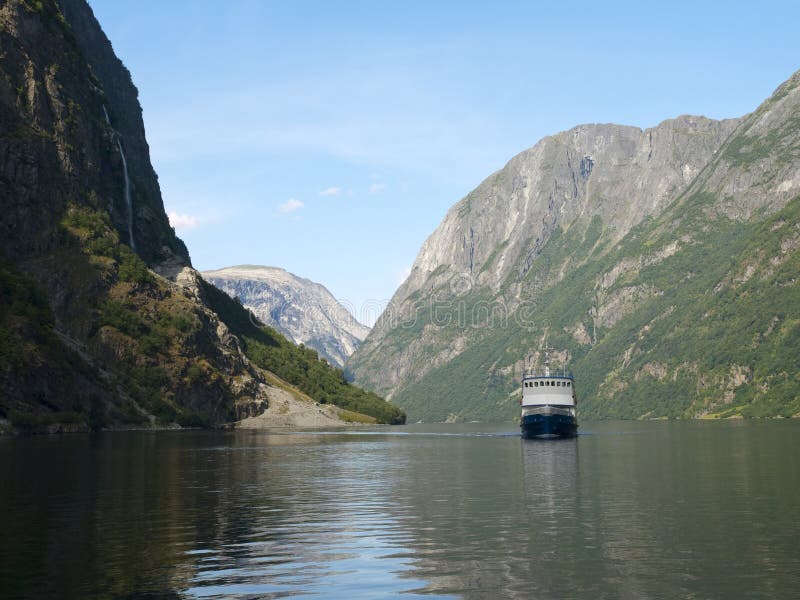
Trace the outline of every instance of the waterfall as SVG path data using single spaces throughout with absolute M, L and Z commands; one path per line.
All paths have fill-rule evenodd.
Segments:
M 117 136 L 117 146 L 123 164 L 124 180 L 124 192 L 128 215 L 128 232 L 131 249 L 136 253 L 136 249 L 133 232 L 133 210 L 129 176 L 126 158 L 123 150 L 119 136 Z
M 112 128 L 116 140 L 118 151 L 122 161 L 124 178 L 124 196 L 127 209 L 128 221 L 128 229 L 129 241 L 131 249 L 136 252 L 135 242 L 133 232 L 133 212 L 132 199 L 129 175 L 126 157 L 122 146 L 119 133 Z M 103 105 L 103 110 L 106 122 L 111 128 L 111 122 L 105 105 Z

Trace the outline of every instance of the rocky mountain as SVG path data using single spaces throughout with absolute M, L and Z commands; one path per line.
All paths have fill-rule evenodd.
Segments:
M 518 378 L 526 358 L 537 359 L 544 340 L 561 350 L 560 361 L 577 372 L 583 415 L 634 417 L 793 414 L 800 412 L 797 354 L 799 305 L 797 286 L 798 195 L 800 191 L 800 76 L 794 75 L 751 115 L 726 121 L 684 116 L 646 130 L 612 125 L 585 125 L 544 139 L 515 158 L 454 206 L 423 246 L 409 276 L 348 366 L 358 383 L 388 395 L 415 419 L 497 419 L 515 416 Z
M 264 323 L 273 327 L 296 344 L 302 344 L 315 350 L 331 364 L 341 367 L 369 332 L 369 328 L 356 321 L 349 311 L 322 285 L 275 267 L 242 265 L 202 272 L 205 279 L 232 297 L 237 298 Z
M 169 225 L 156 176 L 151 164 L 136 89 L 85 0 L 6 0 L 0 7 L 0 270 L 0 429 L 45 430 L 220 424 L 265 413 L 273 397 L 289 394 L 298 401 L 340 402 L 334 414 L 353 419 L 400 420 L 402 414 L 376 396 L 348 385 L 340 372 L 319 361 L 315 353 L 297 348 L 250 316 L 240 305 L 229 304 L 191 268 L 188 252 Z

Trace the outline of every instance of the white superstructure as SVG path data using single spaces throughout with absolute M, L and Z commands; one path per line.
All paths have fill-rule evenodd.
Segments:
M 522 406 L 554 405 L 559 406 L 576 406 L 573 379 L 571 375 L 552 374 L 548 372 L 523 376 L 522 399 Z
M 546 359 L 544 369 L 540 371 L 527 371 L 523 373 L 522 382 L 522 396 L 521 400 L 522 416 L 533 414 L 562 414 L 574 417 L 576 413 L 576 400 L 573 375 L 564 371 L 551 371 L 548 361 Z

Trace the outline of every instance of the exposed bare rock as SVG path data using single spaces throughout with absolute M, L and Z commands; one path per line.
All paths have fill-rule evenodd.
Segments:
M 332 364 L 341 367 L 369 332 L 369 328 L 356 321 L 352 315 L 324 286 L 275 267 L 243 265 L 204 272 L 202 277 L 242 303 L 247 308 L 253 312 L 260 321 L 274 327 L 292 341 L 314 349 Z
M 492 309 L 498 308 L 497 294 L 504 285 L 507 292 L 501 296 L 502 309 L 510 312 L 539 292 L 536 288 L 550 287 L 563 278 L 566 271 L 550 271 L 530 284 L 519 285 L 557 228 L 575 236 L 597 218 L 603 226 L 598 243 L 614 244 L 645 218 L 659 213 L 699 173 L 738 124 L 738 119 L 715 121 L 704 117 L 682 116 L 646 130 L 618 125 L 583 125 L 546 138 L 515 157 L 450 209 L 438 229 L 424 242 L 407 280 L 398 289 L 385 313 L 347 365 L 359 383 L 392 397 L 398 390 L 443 362 L 438 354 L 452 354 L 450 344 L 433 331 L 424 329 L 419 337 L 407 346 L 396 340 L 403 335 L 396 323 L 404 322 L 434 299 L 466 295 L 476 289 L 489 288 Z M 606 306 L 602 315 L 610 324 L 625 313 Z M 649 260 L 658 260 L 670 254 L 667 247 Z M 427 348 L 421 355 L 418 346 Z
M 18 429 L 44 431 L 187 425 L 217 425 L 261 414 L 269 408 L 272 374 L 256 367 L 245 354 L 239 340 L 209 306 L 198 273 L 192 269 L 186 249 L 169 224 L 150 157 L 136 89 L 85 0 L 7 1 L 0 3 L 0 417 Z
M 800 403 L 795 374 L 800 368 L 797 326 L 800 321 L 800 225 L 800 75 L 798 71 L 753 112 L 738 119 L 719 121 L 685 115 L 646 130 L 616 125 L 584 125 L 545 138 L 518 155 L 453 206 L 421 248 L 410 274 L 363 343 L 346 364 L 358 383 L 388 395 L 415 420 L 514 418 L 518 408 L 509 400 L 517 386 L 515 365 L 547 342 L 571 350 L 570 367 L 579 372 L 587 398 L 580 406 L 584 415 L 626 417 L 757 416 L 797 414 Z M 742 382 L 740 367 L 749 370 L 750 378 Z M 492 318 L 469 319 L 478 312 Z

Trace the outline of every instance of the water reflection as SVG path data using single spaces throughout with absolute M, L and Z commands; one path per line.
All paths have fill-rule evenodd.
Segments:
M 735 595 L 787 596 L 800 586 L 799 525 L 795 517 L 800 486 L 799 423 L 750 424 L 624 423 L 593 425 L 591 434 L 568 440 L 521 440 L 515 431 L 484 426 L 417 428 L 318 434 L 212 433 L 143 433 L 0 440 L 0 469 L 4 475 L 0 506 L 4 521 L 0 543 L 0 597 L 121 598 L 267 598 L 294 595 L 324 598 L 371 598 L 383 595 L 466 597 L 723 597 Z
M 225 487 L 231 497 L 216 521 L 233 516 L 237 521 L 237 527 L 227 528 L 199 548 L 188 551 L 186 559 L 193 563 L 192 573 L 183 592 L 189 597 L 220 597 L 242 596 L 275 597 L 302 592 L 305 596 L 350 598 L 371 596 L 377 593 L 391 594 L 425 586 L 423 581 L 399 575 L 410 570 L 409 560 L 392 554 L 408 542 L 408 536 L 401 520 L 388 513 L 385 492 L 391 475 L 374 455 L 382 450 L 367 438 L 363 443 L 342 444 L 337 436 L 258 436 L 238 445 L 238 454 L 256 453 L 275 448 L 274 455 L 252 456 L 244 462 L 250 471 Z M 211 452 L 218 453 L 224 449 L 214 447 Z M 269 442 L 263 446 L 258 443 L 262 439 Z

